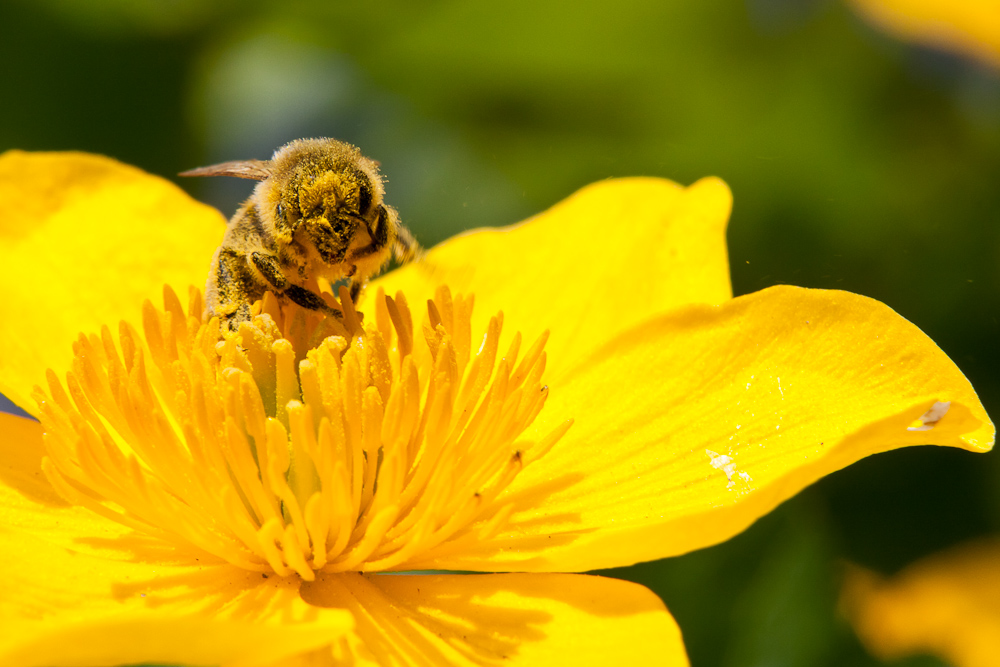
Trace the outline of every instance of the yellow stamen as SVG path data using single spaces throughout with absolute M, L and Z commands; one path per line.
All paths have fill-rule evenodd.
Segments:
M 197 549 L 247 569 L 312 580 L 316 571 L 399 570 L 500 532 L 514 509 L 500 495 L 524 467 L 546 453 L 570 427 L 568 421 L 538 443 L 518 439 L 544 406 L 549 390 L 540 384 L 545 366 L 545 334 L 520 358 L 521 334 L 515 334 L 506 354 L 498 359 L 503 313 L 491 318 L 478 350 L 472 346 L 472 297 L 453 296 L 442 287 L 428 303 L 421 336 L 415 336 L 410 308 L 402 293 L 390 298 L 378 291 L 373 321 L 363 323 L 344 290 L 340 295 L 345 317 L 340 321 L 276 301 L 270 294 L 253 309 L 258 315 L 232 332 L 215 320 L 200 322 L 201 293 L 192 289 L 186 311 L 173 291 L 165 287 L 163 311 L 144 303 L 142 336 L 122 322 L 117 341 L 106 326 L 99 336 L 81 336 L 74 346 L 74 363 L 63 384 L 49 371 L 47 391 L 36 387 L 48 454 L 42 468 L 64 498 L 131 527 Z

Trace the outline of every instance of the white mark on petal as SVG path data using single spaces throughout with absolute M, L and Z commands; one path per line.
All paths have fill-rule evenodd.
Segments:
M 950 401 L 940 402 L 942 401 L 936 401 L 927 412 L 926 412 L 915 422 L 906 430 L 910 431 L 927 431 L 932 429 L 937 423 L 941 419 L 946 415 L 950 407 Z
M 750 476 L 744 472 L 740 472 L 736 470 L 736 464 L 730 456 L 722 454 L 706 449 L 706 453 L 710 458 L 710 464 L 715 468 L 723 471 L 727 478 L 728 483 L 726 488 L 732 488 L 735 484 L 732 476 L 736 475 L 747 482 L 751 481 Z
M 777 385 L 780 393 L 783 399 L 783 391 L 780 382 L 780 377 L 777 377 Z

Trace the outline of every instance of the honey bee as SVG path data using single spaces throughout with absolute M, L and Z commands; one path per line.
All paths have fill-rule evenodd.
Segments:
M 399 223 L 397 211 L 383 203 L 384 189 L 377 162 L 363 156 L 355 146 L 330 138 L 295 140 L 277 149 L 270 160 L 248 160 L 228 162 L 182 172 L 180 176 L 229 176 L 259 181 L 250 197 L 230 219 L 221 245 L 213 256 L 205 293 L 207 315 L 221 317 L 232 329 L 251 318 L 250 306 L 268 290 L 303 307 L 339 317 L 343 314 L 327 304 L 317 292 L 319 277 L 333 283 L 346 278 L 351 299 L 355 302 L 366 282 L 389 262 L 391 255 L 403 263 L 413 258 L 420 249 L 411 233 Z

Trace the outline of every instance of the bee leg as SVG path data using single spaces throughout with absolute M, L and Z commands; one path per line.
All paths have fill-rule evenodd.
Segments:
M 377 226 L 373 231 L 371 224 L 366 222 L 368 233 L 372 240 L 368 245 L 355 249 L 346 260 L 353 262 L 358 259 L 364 258 L 376 253 L 383 249 L 388 242 L 389 225 L 388 212 L 384 206 L 379 205 L 378 210 Z
M 280 291 L 285 289 L 289 283 L 287 279 L 282 273 L 276 257 L 272 255 L 256 252 L 251 253 L 251 259 L 255 267 L 263 276 L 271 286 Z
M 368 281 L 358 281 L 351 279 L 348 284 L 349 294 L 349 298 L 352 304 L 356 305 L 361 291 Z M 364 313 L 360 312 L 355 312 L 360 321 L 364 322 Z
M 342 312 L 327 305 L 325 301 L 318 295 L 300 286 L 293 284 L 288 284 L 283 293 L 286 296 L 299 306 L 312 310 L 320 311 L 326 315 L 335 317 L 339 319 L 343 317 Z
M 352 303 L 356 304 L 361 291 L 364 285 L 360 282 L 356 282 L 352 280 L 349 284 L 349 292 L 350 298 Z
M 277 258 L 271 255 L 255 252 L 250 255 L 254 265 L 269 283 L 274 287 L 276 292 L 283 294 L 299 306 L 312 310 L 319 311 L 329 316 L 342 317 L 342 312 L 327 305 L 325 301 L 318 295 L 302 287 L 289 282 L 282 273 Z

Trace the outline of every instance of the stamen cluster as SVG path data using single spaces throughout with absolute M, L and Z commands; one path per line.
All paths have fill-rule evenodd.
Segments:
M 192 289 L 187 311 L 167 286 L 162 311 L 144 303 L 142 335 L 122 321 L 117 343 L 106 326 L 99 335 L 81 336 L 74 346 L 74 362 L 63 383 L 49 370 L 47 392 L 36 387 L 48 454 L 42 469 L 65 499 L 182 548 L 193 548 L 246 569 L 314 579 L 316 571 L 370 571 L 430 568 L 435 557 L 494 535 L 503 528 L 514 507 L 499 496 L 523 467 L 547 452 L 570 427 L 569 421 L 538 443 L 518 438 L 544 406 L 549 389 L 541 385 L 546 334 L 521 356 L 521 335 L 515 334 L 505 355 L 497 357 L 504 315 L 492 317 L 475 355 L 471 343 L 472 298 L 454 297 L 443 287 L 427 305 L 427 319 L 417 337 L 405 296 L 377 293 L 374 323 L 363 322 L 344 297 L 344 320 L 324 318 L 266 296 L 253 320 L 231 332 L 216 319 L 203 323 L 201 293 Z

